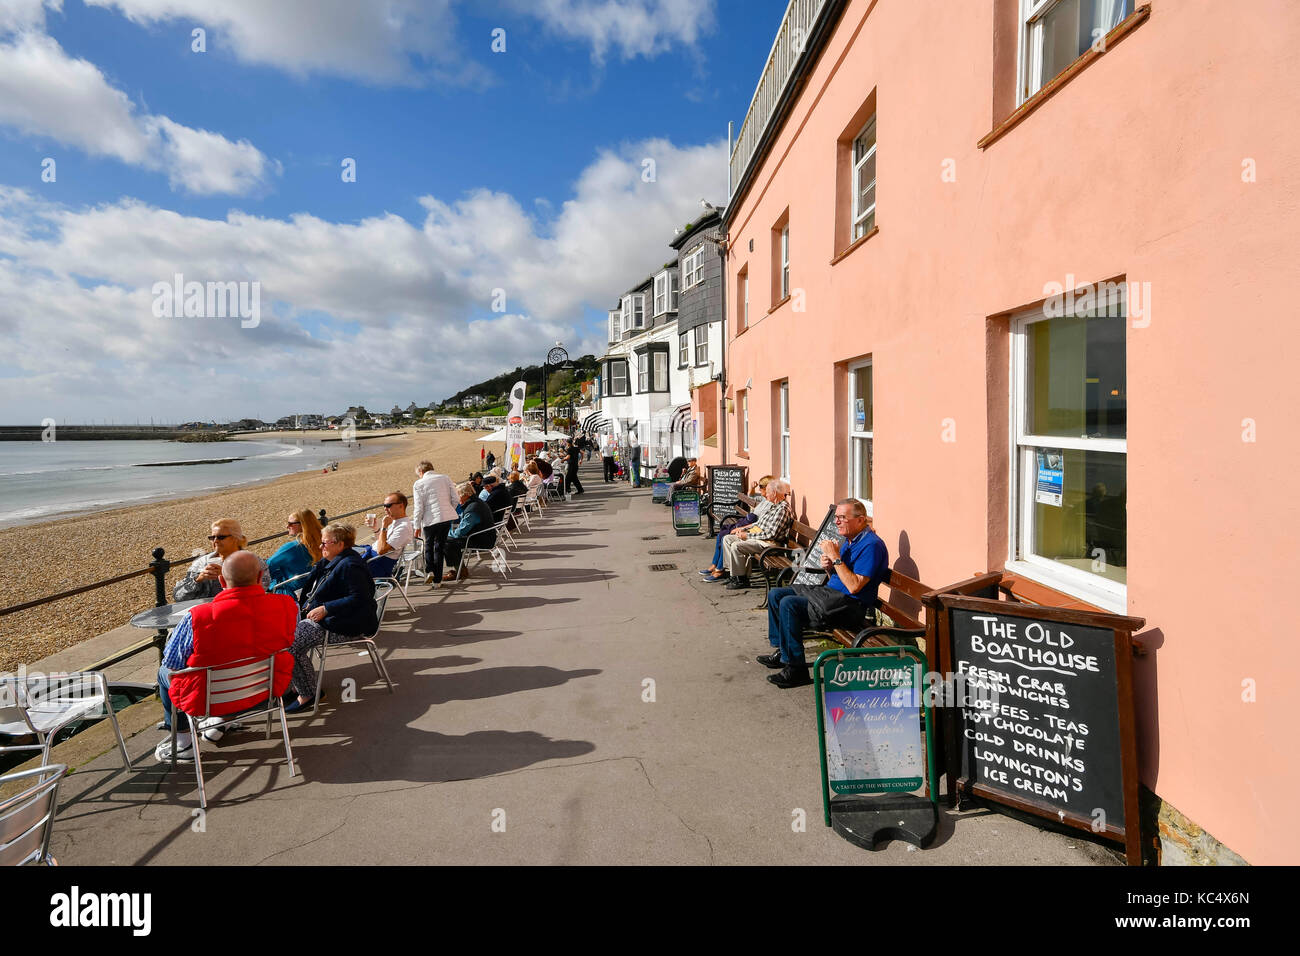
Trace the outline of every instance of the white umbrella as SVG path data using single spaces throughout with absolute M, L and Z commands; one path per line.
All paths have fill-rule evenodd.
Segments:
M 557 437 L 566 438 L 567 436 L 562 435 L 545 438 L 542 433 L 534 429 L 526 429 L 521 432 L 520 440 L 527 443 L 539 442 Z M 503 442 L 507 440 L 507 434 L 506 429 L 499 429 L 476 440 L 482 442 Z
M 540 436 L 535 440 L 544 440 L 548 441 L 567 440 L 570 436 L 566 433 L 557 432 L 553 430 L 546 432 L 544 436 Z

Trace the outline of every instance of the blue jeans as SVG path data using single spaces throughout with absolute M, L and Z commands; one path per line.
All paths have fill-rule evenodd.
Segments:
M 173 708 L 169 694 L 170 672 L 166 667 L 160 666 L 157 676 L 158 682 L 158 691 L 164 713 L 163 730 L 170 730 Z
M 805 666 L 804 651 L 801 636 L 810 619 L 808 609 L 809 599 L 797 595 L 792 587 L 773 588 L 768 594 L 769 628 L 769 643 L 780 650 L 782 660 L 789 665 Z

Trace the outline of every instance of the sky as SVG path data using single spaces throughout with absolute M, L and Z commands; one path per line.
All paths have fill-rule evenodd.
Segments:
M 0 0 L 0 424 L 273 419 L 290 414 L 428 404 L 518 365 L 538 364 L 557 341 L 574 356 L 605 351 L 606 314 L 620 294 L 670 257 L 674 229 L 727 199 L 726 122 L 739 129 L 786 6 L 785 0 Z

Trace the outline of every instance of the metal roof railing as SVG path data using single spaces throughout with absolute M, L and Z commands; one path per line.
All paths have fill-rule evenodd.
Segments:
M 732 189 L 738 188 L 793 74 L 805 50 L 812 30 L 823 10 L 832 0 L 790 0 L 738 136 L 730 160 Z

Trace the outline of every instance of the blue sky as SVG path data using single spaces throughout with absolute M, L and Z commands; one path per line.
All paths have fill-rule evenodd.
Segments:
M 575 351 L 602 347 L 605 309 L 652 265 L 667 259 L 674 226 L 700 213 L 699 199 L 725 200 L 725 123 L 740 123 L 786 4 L 759 0 L 166 0 L 0 0 L 0 330 L 11 343 L 0 378 L 3 421 L 271 416 L 343 406 L 424 403 L 540 355 L 556 339 Z M 198 282 L 258 281 L 263 305 L 255 328 L 231 319 L 157 316 L 155 284 L 178 273 Z M 321 393 L 319 369 L 343 363 L 355 368 L 346 394 Z M 506 291 L 507 314 L 490 311 L 491 291 Z M 340 162 L 356 160 L 356 182 L 342 182 Z M 206 53 L 191 50 L 194 28 L 205 30 Z M 495 29 L 504 29 L 505 53 L 491 50 Z M 655 182 L 640 176 L 647 158 L 656 161 Z M 55 181 L 41 179 L 45 159 L 55 160 Z M 176 395 L 161 411 L 150 391 Z

